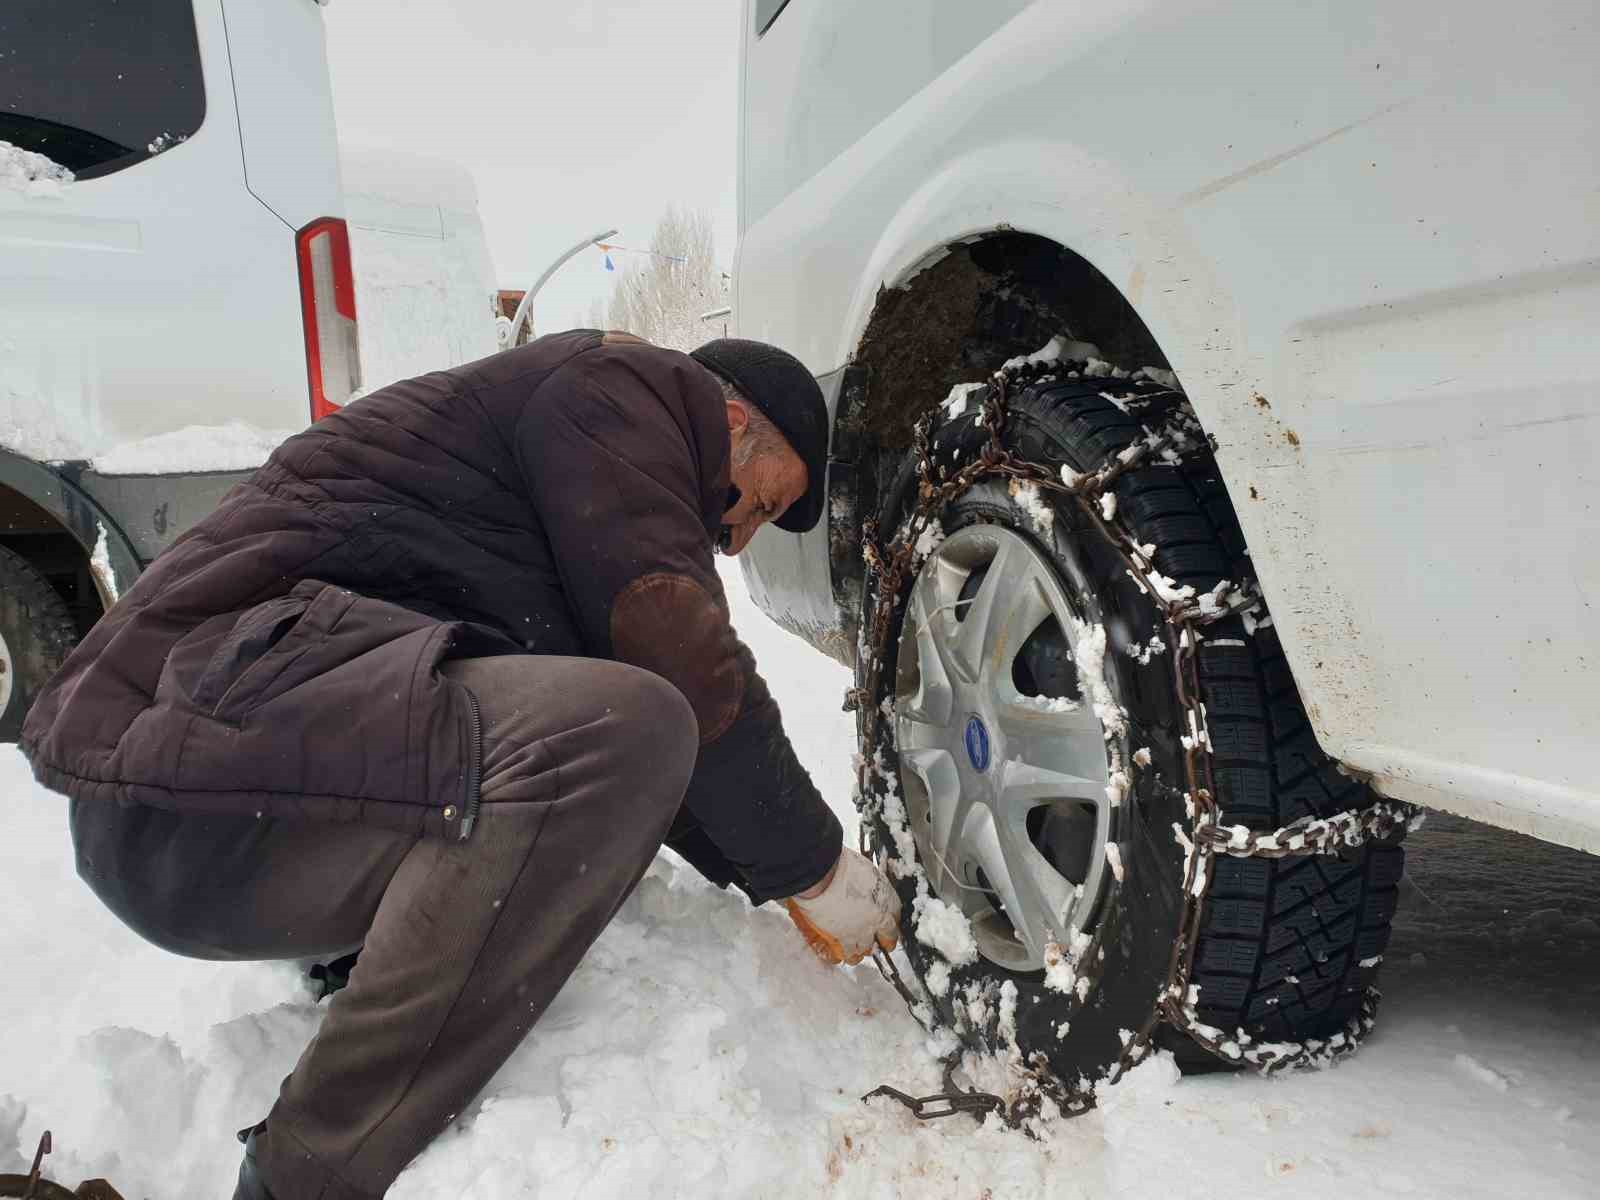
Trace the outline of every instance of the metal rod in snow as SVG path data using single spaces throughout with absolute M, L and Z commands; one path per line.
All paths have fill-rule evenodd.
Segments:
M 520 329 L 528 316 L 534 296 L 563 264 L 585 248 L 617 234 L 618 230 L 609 229 L 586 238 L 572 246 L 551 263 L 530 289 L 524 295 L 513 318 L 507 341 L 507 348 L 515 346 Z

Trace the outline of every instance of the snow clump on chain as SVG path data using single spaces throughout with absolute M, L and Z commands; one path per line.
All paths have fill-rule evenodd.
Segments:
M 954 966 L 970 965 L 977 960 L 977 946 L 968 918 L 956 907 L 930 894 L 924 893 L 917 896 L 913 902 L 914 924 L 918 941 L 935 950 Z
M 1089 977 L 1080 973 L 1080 967 L 1092 944 L 1092 936 L 1080 929 L 1074 928 L 1068 931 L 1066 945 L 1053 941 L 1046 944 L 1044 951 L 1045 988 L 1067 995 L 1076 995 L 1080 1001 L 1087 999 L 1090 986 Z
M 946 419 L 953 420 L 965 414 L 968 409 L 969 400 L 973 393 L 986 391 L 989 386 L 987 382 L 976 382 L 974 383 L 961 383 L 953 386 L 942 404 Z
M 946 534 L 939 520 L 933 517 L 927 524 L 919 535 L 913 549 L 913 569 L 917 567 L 935 552 L 946 539 Z
M 1107 637 L 1104 625 L 1083 621 L 1068 613 L 1068 619 L 1072 627 L 1072 650 L 1082 692 L 1105 729 L 1108 737 L 1122 734 L 1126 728 L 1127 718 L 1125 710 L 1118 704 L 1106 681 L 1104 670 Z
M 885 866 L 889 873 L 900 878 L 911 878 L 922 874 L 916 861 L 915 844 L 909 829 L 909 822 L 895 773 L 886 767 L 882 747 L 874 751 L 866 774 L 878 781 L 879 790 L 876 803 L 894 842 L 894 853 L 887 858 Z M 858 810 L 867 811 L 867 805 L 858 803 Z M 858 778 L 862 765 L 858 756 Z
M 1075 340 L 1065 334 L 1052 337 L 1041 349 L 1029 355 L 1019 356 L 1006 360 L 1000 369 L 1003 373 L 1026 367 L 1051 365 L 1065 360 L 1071 362 L 1094 362 L 1102 352 L 1096 344 Z
M 1009 493 L 1027 515 L 1036 532 L 1047 538 L 1053 531 L 1055 512 L 1043 497 L 1037 484 L 1032 481 L 1013 479 L 1008 486 Z

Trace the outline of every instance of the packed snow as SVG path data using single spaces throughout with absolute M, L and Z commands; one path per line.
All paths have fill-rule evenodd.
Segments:
M 63 185 L 73 182 L 74 173 L 42 154 L 26 150 L 8 141 L 0 140 L 0 187 L 32 195 L 48 195 L 58 193 Z
M 1107 842 L 1105 846 L 1105 857 L 1116 879 L 1120 884 L 1124 879 L 1124 872 L 1119 845 L 1113 842 Z
M 1079 686 L 1109 736 L 1121 734 L 1126 729 L 1127 715 L 1118 703 L 1105 678 L 1104 666 L 1107 638 L 1104 626 L 1093 622 L 1087 622 L 1069 614 L 1068 619 L 1072 630 L 1071 647 L 1079 678 Z
M 1175 373 L 1167 369 L 1150 366 L 1146 366 L 1133 373 L 1132 378 L 1137 379 L 1143 377 L 1164 387 L 1175 390 L 1179 390 L 1181 386 Z
M 810 958 L 783 912 L 712 888 L 670 854 L 662 855 L 542 1020 L 485 1092 L 394 1185 L 394 1199 L 514 1197 L 920 1197 L 1002 1200 L 1054 1197 L 1270 1198 L 1594 1196 L 1600 1165 L 1600 874 L 1593 858 L 1441 817 L 1411 840 L 1413 872 L 1387 958 L 1380 1024 L 1367 1047 L 1334 1070 L 1269 1079 L 1217 1075 L 1180 1079 L 1169 1058 L 1153 1058 L 1104 1094 L 1096 1112 L 1051 1126 L 1040 1142 L 963 1116 L 922 1124 L 889 1099 L 859 1100 L 883 1082 L 918 1096 L 939 1090 L 938 1050 L 871 966 L 829 969 Z M 321 1016 L 296 964 L 215 964 L 180 959 L 147 946 L 108 915 L 73 875 L 62 800 L 32 784 L 20 755 L 0 749 L 0 899 L 7 913 L 0 948 L 12 970 L 6 1019 L 0 1027 L 0 1172 L 25 1171 L 44 1128 L 56 1138 L 45 1174 L 68 1184 L 103 1174 L 131 1200 L 228 1196 L 240 1154 L 232 1131 L 260 1118 Z M 838 711 L 846 673 L 756 613 L 734 568 L 726 577 L 735 618 L 787 715 L 797 749 L 854 839 L 852 716 Z
M 153 155 L 162 153 L 187 140 L 187 134 L 175 135 L 168 131 L 164 131 L 147 144 L 147 152 Z
M 1013 479 L 1008 482 L 1008 492 L 1028 517 L 1034 529 L 1041 537 L 1049 538 L 1053 530 L 1055 513 L 1050 503 L 1043 495 L 1037 483 L 1030 480 Z
M 1075 340 L 1065 334 L 1052 337 L 1039 351 L 1006 360 L 1002 365 L 1002 370 L 1010 371 L 1021 367 L 1051 365 L 1061 361 L 1094 361 L 1102 352 L 1092 343 Z
M 86 458 L 87 454 L 83 441 L 49 399 L 30 389 L 18 387 L 20 372 L 7 371 L 5 359 L 15 345 L 0 337 L 0 447 L 39 462 L 61 462 Z
M 969 920 L 960 909 L 932 895 L 920 895 L 913 901 L 913 923 L 918 940 L 938 952 L 949 964 L 957 966 L 967 965 L 976 961 L 978 950 Z
M 942 403 L 942 407 L 947 420 L 953 420 L 965 414 L 968 409 L 970 397 L 975 393 L 981 393 L 987 390 L 989 384 L 982 382 L 962 383 L 954 385 Z
M 110 558 L 109 539 L 108 532 L 103 522 L 97 521 L 97 539 L 90 558 L 90 570 L 107 592 L 111 603 L 115 603 L 119 596 L 119 591 L 116 580 L 116 573 Z
M 941 523 L 937 518 L 930 518 L 919 533 L 913 552 L 915 561 L 921 562 L 934 553 L 947 537 Z
M 1129 642 L 1125 648 L 1126 652 L 1141 665 L 1148 665 L 1152 658 L 1165 653 L 1167 647 L 1163 638 L 1158 634 L 1153 634 L 1147 643 Z
M 219 426 L 191 426 L 116 446 L 97 455 L 91 461 L 92 470 L 105 475 L 153 475 L 182 472 L 251 470 L 262 465 L 274 448 L 300 429 L 263 430 L 237 420 Z

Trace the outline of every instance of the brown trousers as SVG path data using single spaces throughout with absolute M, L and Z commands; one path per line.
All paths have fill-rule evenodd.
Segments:
M 284 1083 L 256 1146 L 262 1177 L 277 1200 L 355 1200 L 381 1196 L 408 1162 L 465 1108 L 522 1040 L 649 865 L 677 811 L 697 754 L 697 721 L 683 696 L 657 675 L 601 660 L 512 656 L 451 662 L 443 669 L 478 695 L 485 730 L 481 815 L 468 842 L 425 840 L 370 828 L 238 817 L 212 818 L 74 802 L 71 820 L 80 873 L 114 912 L 149 941 L 193 958 L 256 959 L 329 956 L 363 946 L 347 987 L 332 997 L 323 1024 Z M 252 1114 L 216 1115 L 245 1124 Z

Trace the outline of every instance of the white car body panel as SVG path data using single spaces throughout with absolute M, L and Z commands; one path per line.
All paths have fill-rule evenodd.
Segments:
M 312 0 L 195 0 L 194 13 L 206 94 L 205 119 L 191 137 L 152 158 L 108 175 L 35 191 L 0 190 L 0 446 L 38 461 L 89 460 L 184 429 L 240 424 L 278 436 L 308 423 L 310 408 L 295 231 L 320 217 L 346 217 L 350 230 L 365 391 L 406 376 L 470 361 L 494 351 L 493 277 L 470 174 L 453 164 L 384 151 L 340 147 L 336 139 L 320 7 Z M 185 465 L 195 472 L 234 464 L 193 460 Z
M 321 217 L 337 215 L 340 192 L 339 163 L 322 15 L 316 0 L 223 0 L 233 79 L 233 87 L 243 145 L 247 188 L 294 231 Z
M 1321 745 L 1388 794 L 1600 852 L 1600 791 L 1589 772 L 1600 737 L 1600 373 L 1591 344 L 1600 322 L 1600 165 L 1591 120 L 1600 107 L 1600 39 L 1591 5 L 1572 0 L 1524 5 L 1514 14 L 1447 4 L 1093 3 L 1032 3 L 949 63 L 929 50 L 951 10 L 932 0 L 873 5 L 793 0 L 759 39 L 746 12 L 736 313 L 740 333 L 790 348 L 821 376 L 849 361 L 880 286 L 902 284 L 950 242 L 1005 227 L 1049 237 L 1087 259 L 1123 291 L 1160 343 L 1210 433 Z M 847 102 L 870 61 L 872 104 Z M 781 554 L 793 535 L 768 532 L 761 551 Z M 840 102 L 800 104 L 804 91 L 837 93 Z M 816 603 L 767 594 L 767 608 Z M 871 40 L 869 57 L 841 50 Z
M 90 458 L 113 447 L 190 426 L 238 421 L 262 429 L 294 428 L 310 419 L 294 231 L 246 189 L 225 29 L 219 0 L 200 0 L 194 12 L 206 88 L 206 118 L 191 138 L 145 162 L 103 177 L 75 181 L 48 195 L 0 190 L 0 444 L 38 459 Z M 321 207 L 317 215 L 342 215 L 335 168 L 331 185 L 302 191 L 291 211 Z M 312 0 L 287 0 L 306 7 L 320 21 Z M 235 47 L 235 60 L 256 51 Z

